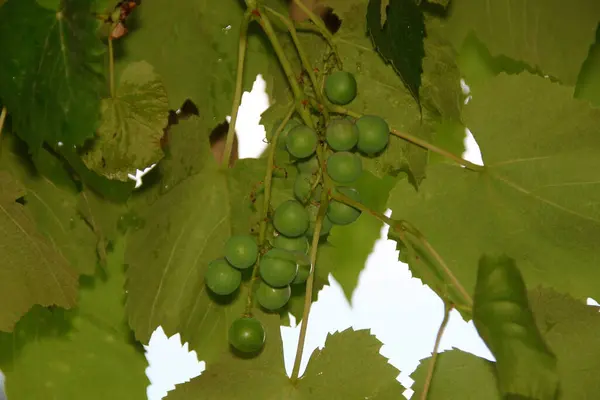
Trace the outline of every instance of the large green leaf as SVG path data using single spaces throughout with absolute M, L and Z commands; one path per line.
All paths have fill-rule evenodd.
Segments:
M 391 194 L 389 204 L 395 218 L 407 219 L 420 229 L 469 293 L 473 292 L 476 276 L 474 267 L 482 253 L 500 251 L 511 255 L 517 262 L 529 287 L 542 284 L 571 294 L 578 298 L 600 297 L 598 265 L 600 261 L 596 240 L 600 235 L 600 209 L 595 205 L 600 199 L 597 172 L 600 168 L 598 125 L 600 110 L 591 108 L 587 102 L 572 99 L 572 90 L 528 73 L 516 75 L 500 75 L 492 79 L 466 107 L 466 122 L 479 144 L 486 167 L 479 173 L 448 164 L 431 166 L 418 194 L 408 185 L 397 185 Z M 424 283 L 433 284 L 425 276 Z
M 189 382 L 179 385 L 167 396 L 167 400 L 182 400 L 203 398 L 218 399 L 234 399 L 247 397 L 250 392 L 252 398 L 268 400 L 322 400 L 334 398 L 351 399 L 395 400 L 401 398 L 404 388 L 396 379 L 399 372 L 378 353 L 382 344 L 366 330 L 354 331 L 350 328 L 342 332 L 328 335 L 324 350 L 314 350 L 309 361 L 305 375 L 293 386 L 285 374 L 283 363 L 283 348 L 277 320 L 271 316 L 261 315 L 257 317 L 266 326 L 267 336 L 265 347 L 262 353 L 257 357 L 249 359 L 238 358 L 230 352 L 223 354 L 217 363 L 208 364 L 207 370 Z
M 0 269 L 0 302 L 2 306 L 0 314 L 0 331 L 11 331 L 19 318 L 35 304 L 56 305 L 67 308 L 71 307 L 75 304 L 77 295 L 77 275 L 63 255 L 56 250 L 51 241 L 39 233 L 31 215 L 25 207 L 15 201 L 27 194 L 24 187 L 5 171 L 0 171 L 0 257 L 2 261 Z
M 147 366 L 142 347 L 131 340 L 131 333 L 125 318 L 123 286 L 125 282 L 125 268 L 123 264 L 124 242 L 121 238 L 109 257 L 107 270 L 99 270 L 94 278 L 87 278 L 82 281 L 78 308 L 71 310 L 34 308 L 18 323 L 13 334 L 0 334 L 0 367 L 6 376 L 6 390 L 8 398 L 25 400 L 56 399 L 74 400 L 83 398 L 92 400 L 107 399 L 146 399 L 146 388 L 149 382 L 144 372 Z M 10 304 L 3 301 L 3 305 Z
M 558 385 L 558 378 L 556 370 L 556 358 L 540 334 L 529 306 L 525 284 L 513 259 L 505 255 L 485 255 L 480 258 L 473 307 L 473 320 L 478 331 L 494 355 L 497 361 L 497 372 L 499 387 L 503 394 L 515 394 L 530 398 L 551 400 L 555 398 Z
M 2 53 L 0 60 L 0 95 L 13 116 L 16 132 L 26 141 L 33 151 L 37 151 L 45 140 L 53 145 L 61 142 L 67 145 L 81 145 L 97 128 L 100 112 L 100 94 L 104 88 L 103 63 L 104 46 L 95 33 L 96 21 L 90 10 L 91 2 L 84 0 L 63 0 L 55 11 L 42 7 L 34 0 L 10 0 L 0 10 L 0 46 Z
M 163 156 L 161 145 L 161 139 L 164 134 L 164 129 L 167 125 L 169 112 L 167 94 L 163 84 L 151 65 L 144 61 L 130 63 L 123 72 L 120 78 L 120 83 L 114 98 L 104 99 L 102 103 L 102 121 L 95 139 L 86 150 L 83 159 L 88 168 L 111 179 L 127 181 L 129 173 L 135 175 L 137 169 L 142 170 L 160 160 Z
M 376 48 L 383 58 L 392 65 L 402 79 L 405 85 L 415 99 L 419 104 L 419 91 L 421 84 L 422 62 L 425 55 L 424 44 L 425 30 L 424 15 L 415 1 L 411 0 L 389 0 L 387 6 L 383 7 L 382 0 L 370 0 L 366 14 L 368 30 Z M 384 15 L 382 8 L 386 9 Z
M 556 355 L 560 386 L 557 400 L 594 399 L 600 391 L 600 383 L 597 378 L 600 374 L 600 366 L 598 362 L 600 355 L 600 339 L 597 333 L 600 328 L 600 314 L 597 308 L 588 306 L 568 296 L 546 289 L 537 289 L 529 293 L 529 300 L 538 329 Z M 499 393 L 495 364 L 475 356 L 456 350 L 443 353 L 439 356 L 428 398 L 432 400 L 499 400 L 505 398 Z M 415 380 L 413 398 L 420 398 L 430 358 L 422 361 L 419 367 L 410 377 Z
M 596 41 L 592 47 L 590 48 L 588 57 L 584 63 L 580 72 L 575 90 L 575 97 L 588 100 L 597 107 L 600 107 L 600 73 L 597 71 L 600 71 L 600 27 L 599 25 L 596 35 Z
M 351 300 L 355 288 L 360 274 L 364 268 L 367 260 L 373 249 L 375 242 L 379 239 L 382 223 L 371 215 L 363 213 L 356 221 L 349 225 L 333 227 L 326 243 L 321 246 L 318 253 L 317 269 L 324 269 L 333 274 L 334 278 L 339 282 L 348 300 Z M 388 195 L 395 182 L 394 178 L 388 177 L 381 179 L 377 178 L 370 173 L 366 172 L 352 185 L 359 192 L 362 204 L 375 211 L 381 213 L 385 212 Z
M 471 31 L 484 42 L 493 56 L 503 55 L 526 63 L 543 74 L 553 76 L 565 84 L 574 85 L 581 67 L 588 54 L 589 47 L 594 43 L 595 31 L 600 19 L 600 3 L 594 0 L 575 0 L 567 4 L 560 0 L 540 0 L 522 1 L 500 0 L 489 2 L 477 0 L 452 0 L 449 16 L 445 22 L 447 36 L 458 50 L 467 36 Z

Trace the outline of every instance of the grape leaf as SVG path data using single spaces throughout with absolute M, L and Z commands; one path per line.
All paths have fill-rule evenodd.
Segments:
M 283 347 L 277 322 L 272 316 L 259 315 L 259 319 L 265 326 L 267 337 L 264 350 L 258 357 L 247 359 L 237 357 L 230 352 L 223 354 L 219 361 L 209 365 L 206 371 L 189 382 L 176 386 L 176 389 L 168 394 L 167 400 L 182 400 L 203 398 L 228 399 L 240 398 L 251 392 L 254 398 L 279 400 L 330 399 L 333 393 L 340 398 L 346 399 L 365 398 L 376 400 L 389 400 L 401 398 L 404 388 L 396 379 L 399 372 L 378 353 L 382 344 L 366 330 L 354 331 L 350 328 L 342 332 L 328 335 L 324 349 L 313 352 L 304 375 L 294 386 L 285 374 L 282 357 Z M 340 361 L 349 359 L 340 369 Z M 354 349 L 349 357 L 348 349 Z M 236 385 L 230 384 L 235 379 Z
M 557 400 L 564 400 L 594 398 L 600 389 L 600 384 L 597 378 L 600 373 L 600 366 L 598 362 L 600 355 L 600 339 L 597 334 L 600 324 L 600 314 L 596 307 L 591 307 L 566 295 L 547 289 L 538 288 L 528 293 L 530 305 L 538 327 L 542 335 L 556 355 L 560 384 Z M 438 359 L 436 369 L 428 398 L 432 400 L 458 400 L 503 399 L 497 385 L 495 364 L 470 354 L 457 350 L 453 350 L 441 354 Z M 420 398 L 430 358 L 423 360 L 418 368 L 410 377 L 415 380 L 413 397 Z
M 382 0 L 370 0 L 367 9 L 367 26 L 375 47 L 385 61 L 390 63 L 402 79 L 405 85 L 418 104 L 420 104 L 419 91 L 421 84 L 422 64 L 425 54 L 423 40 L 426 35 L 425 30 L 424 15 L 416 3 L 412 0 L 390 0 L 385 9 L 385 21 L 382 25 Z
M 591 108 L 587 102 L 573 99 L 572 90 L 528 73 L 516 75 L 502 74 L 492 79 L 466 107 L 466 122 L 479 144 L 486 167 L 479 173 L 447 164 L 440 164 L 430 167 L 427 178 L 416 192 L 407 185 L 399 185 L 392 191 L 388 205 L 393 210 L 395 218 L 407 219 L 423 233 L 467 291 L 472 293 L 475 286 L 475 271 L 470 266 L 475 265 L 481 253 L 501 251 L 511 255 L 519 265 L 525 281 L 530 286 L 541 284 L 572 294 L 577 298 L 600 297 L 597 266 L 600 261 L 595 240 L 600 234 L 600 210 L 596 205 L 600 198 L 596 182 L 600 161 L 596 155 L 600 146 L 597 131 L 600 110 Z
M 37 231 L 47 238 L 56 252 L 62 256 L 76 271 L 82 274 L 93 274 L 95 268 L 96 252 L 95 238 L 93 232 L 83 219 L 79 216 L 75 208 L 78 200 L 79 191 L 62 162 L 44 149 L 39 150 L 33 159 L 34 168 L 31 161 L 20 155 L 20 144 L 14 136 L 9 136 L 4 142 L 4 151 L 0 166 L 11 173 L 25 187 L 25 207 L 37 226 Z
M 321 245 L 318 253 L 317 264 L 317 270 L 324 269 L 332 274 L 340 284 L 348 300 L 351 300 L 355 288 L 360 274 L 364 268 L 368 257 L 372 253 L 375 242 L 379 239 L 382 223 L 371 215 L 363 214 L 352 224 L 341 226 L 334 226 L 331 231 L 326 244 Z M 363 172 L 362 176 L 351 186 L 357 190 L 361 197 L 361 203 L 370 209 L 380 213 L 385 212 L 388 195 L 396 180 L 390 177 L 380 179 L 367 172 Z
M 427 400 L 503 400 L 503 396 L 499 393 L 497 387 L 494 363 L 466 352 L 457 349 L 453 349 L 442 353 L 438 356 L 432 382 L 428 392 Z M 411 398 L 422 399 L 422 392 L 431 358 L 427 358 L 422 360 L 415 372 L 410 376 L 414 381 L 411 388 L 414 392 Z
M 581 67 L 588 54 L 588 50 L 594 42 L 594 34 L 600 19 L 600 3 L 594 0 L 575 0 L 566 7 L 564 2 L 559 0 L 538 0 L 523 2 L 513 2 L 509 0 L 503 0 L 490 3 L 477 0 L 453 0 L 449 17 L 445 20 L 446 34 L 458 50 L 469 33 L 473 31 L 477 37 L 483 41 L 493 56 L 503 55 L 526 63 L 543 74 L 553 76 L 566 85 L 575 85 Z M 562 33 L 557 36 L 557 28 Z
M 9 398 L 28 400 L 47 398 L 76 399 L 146 399 L 146 388 L 149 382 L 145 374 L 147 364 L 142 347 L 131 341 L 131 334 L 126 322 L 123 301 L 123 287 L 125 280 L 123 260 L 124 240 L 120 240 L 109 255 L 108 268 L 99 271 L 94 278 L 87 278 L 82 281 L 78 308 L 67 311 L 58 308 L 47 309 L 37 306 L 20 320 L 13 334 L 0 334 L 0 367 L 6 375 L 6 391 Z
M 600 108 L 600 75 L 598 72 L 600 65 L 600 27 L 599 25 L 596 35 L 596 41 L 589 51 L 589 54 L 582 67 L 578 77 L 577 84 L 575 88 L 575 98 L 586 99 L 596 106 Z
M 480 258 L 473 305 L 473 318 L 475 326 L 497 360 L 496 364 L 499 387 L 503 394 L 516 394 L 525 397 L 540 399 L 554 399 L 558 388 L 558 378 L 556 368 L 556 358 L 545 342 L 536 326 L 533 315 L 529 307 L 525 285 L 514 260 L 503 254 L 498 255 L 484 255 Z
M 8 172 L 0 170 L 0 223 L 2 235 L 0 239 L 0 257 L 3 261 L 0 270 L 0 302 L 2 306 L 0 314 L 0 331 L 11 331 L 20 317 L 35 304 L 56 305 L 67 308 L 74 306 L 77 295 L 77 275 L 62 254 L 58 253 L 51 243 L 38 232 L 28 210 L 16 201 L 27 194 L 25 188 L 12 177 Z
M 244 310 L 248 283 L 243 283 L 240 292 L 226 298 L 218 298 L 207 290 L 203 278 L 209 261 L 222 256 L 224 244 L 232 234 L 249 233 L 256 210 L 250 195 L 257 183 L 265 178 L 266 160 L 246 159 L 237 161 L 234 168 L 225 170 L 216 165 L 209 147 L 209 138 L 197 132 L 193 119 L 179 123 L 179 131 L 170 138 L 169 158 L 165 158 L 157 167 L 159 182 L 138 194 L 134 203 L 144 226 L 131 232 L 125 259 L 129 265 L 127 287 L 128 294 L 127 307 L 130 324 L 139 340 L 146 344 L 155 329 L 161 325 L 168 335 L 179 332 L 204 361 L 211 362 L 227 345 L 227 331 L 232 320 Z M 197 140 L 186 140 L 195 136 Z
M 99 95 L 104 89 L 104 69 L 103 64 L 104 46 L 95 33 L 96 21 L 90 10 L 91 2 L 84 0 L 61 0 L 59 9 L 51 10 L 42 7 L 34 0 L 7 1 L 0 11 L 0 47 L 2 51 L 0 62 L 0 95 L 13 116 L 15 130 L 27 143 L 33 151 L 37 151 L 45 140 L 53 145 L 59 142 L 69 145 L 80 145 L 96 130 L 99 118 Z
M 163 156 L 161 145 L 161 139 L 168 121 L 169 108 L 166 90 L 159 77 L 154 71 L 152 66 L 144 61 L 130 63 L 122 73 L 115 98 L 110 98 L 102 100 L 102 122 L 97 132 L 97 136 L 84 153 L 83 160 L 90 169 L 109 178 L 124 181 L 128 180 L 128 174 L 135 174 L 137 168 L 141 170 L 159 161 Z

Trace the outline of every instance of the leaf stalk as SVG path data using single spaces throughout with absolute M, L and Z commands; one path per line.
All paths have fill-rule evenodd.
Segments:
M 420 400 L 426 400 L 428 395 L 429 390 L 431 385 L 438 355 L 439 347 L 443 334 L 448 323 L 450 314 L 452 307 L 446 303 L 444 313 L 444 317 L 437 334 L 432 355 L 432 358 L 429 364 L 426 378 Z

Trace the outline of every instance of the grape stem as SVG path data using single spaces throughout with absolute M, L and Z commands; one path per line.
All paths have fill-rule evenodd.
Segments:
M 225 168 L 229 166 L 232 152 L 235 135 L 235 128 L 239 109 L 241 102 L 243 91 L 243 71 L 247 46 L 247 37 L 249 22 L 255 18 L 249 8 L 245 13 L 240 29 L 239 45 L 238 50 L 238 59 L 236 75 L 236 81 L 230 121 L 226 139 L 224 155 L 222 161 Z
M 7 108 L 4 106 L 1 111 L 0 114 L 0 137 L 1 139 L 4 124 L 7 114 Z
M 114 56 L 113 41 L 111 37 L 110 36 L 108 40 L 109 56 L 109 85 L 111 98 L 115 97 L 115 84 L 114 61 Z
M 340 56 L 334 43 L 333 37 L 325 25 L 320 17 L 319 17 L 311 10 L 304 4 L 302 0 L 293 0 L 296 5 L 305 13 L 316 27 L 318 32 L 323 36 L 328 43 L 330 47 L 335 55 L 338 68 L 343 69 L 342 61 Z
M 475 164 L 455 155 L 448 151 L 436 146 L 435 145 L 417 137 L 391 128 L 390 133 L 408 142 L 430 151 L 434 152 L 454 161 L 468 169 L 476 172 L 483 171 L 486 167 Z M 357 119 L 363 116 L 359 113 L 357 113 L 343 107 L 327 103 L 326 104 L 326 108 L 335 113 L 347 115 Z
M 316 260 L 320 235 L 322 228 L 323 220 L 327 211 L 329 200 L 327 193 L 324 189 L 321 195 L 321 200 L 319 209 L 317 214 L 311 246 L 310 261 L 312 268 L 306 282 L 306 286 L 304 307 L 300 330 L 299 337 L 294 363 L 291 376 L 291 381 L 294 385 L 298 381 L 307 330 L 310 311 L 312 303 L 312 298 L 316 265 Z
M 295 26 L 287 17 L 269 7 L 265 7 L 265 9 L 280 19 L 287 28 L 298 53 L 302 64 L 308 75 L 314 90 L 315 96 L 320 103 L 324 103 L 324 99 L 320 90 L 318 82 L 312 66 L 299 40 Z M 329 118 L 329 113 L 327 109 L 323 109 L 326 122 Z
M 285 73 L 294 96 L 296 108 L 296 110 L 306 125 L 314 129 L 315 128 L 314 123 L 307 109 L 303 103 L 305 97 L 297 81 L 290 62 L 286 55 L 274 29 L 268 17 L 265 12 L 260 12 L 260 16 L 259 23 L 269 40 Z
M 259 228 L 259 241 L 258 239 L 259 248 L 263 248 L 266 238 L 267 225 L 272 189 L 272 182 L 274 166 L 274 161 L 278 138 L 283 129 L 295 111 L 295 107 L 292 105 L 284 118 L 275 131 L 271 140 L 268 156 L 264 182 L 264 197 L 260 223 Z M 244 315 L 251 316 L 253 291 L 253 286 L 258 278 L 260 259 L 260 254 L 253 268 L 252 277 L 250 281 L 250 286 Z
M 431 359 L 428 366 L 428 370 L 422 393 L 421 394 L 420 400 L 426 400 L 428 395 L 429 389 L 432 381 L 437 359 L 438 355 L 439 346 L 444 332 L 449 320 L 450 313 L 452 309 L 452 306 L 446 303 L 445 304 L 444 317 L 437 334 Z

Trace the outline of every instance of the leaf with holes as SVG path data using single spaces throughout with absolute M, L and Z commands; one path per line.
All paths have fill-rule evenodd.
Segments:
M 0 233 L 0 257 L 3 261 L 0 270 L 0 302 L 3 306 L 0 312 L 0 331 L 12 331 L 16 322 L 35 304 L 56 305 L 67 308 L 74 306 L 77 295 L 77 275 L 62 254 L 58 253 L 51 243 L 39 233 L 27 209 L 16 201 L 26 194 L 26 189 L 5 171 L 0 171 Z
M 541 284 L 569 293 L 578 298 L 600 297 L 598 264 L 600 259 L 595 238 L 600 237 L 600 195 L 597 172 L 600 168 L 600 161 L 596 155 L 600 149 L 600 140 L 597 133 L 600 110 L 591 108 L 587 102 L 573 99 L 572 90 L 552 83 L 547 79 L 524 73 L 517 75 L 500 75 L 492 79 L 465 108 L 466 122 L 479 144 L 486 167 L 478 172 L 448 164 L 439 164 L 431 167 L 418 192 L 406 185 L 399 185 L 393 190 L 388 204 L 396 218 L 407 219 L 419 229 L 444 260 L 448 267 L 469 293 L 474 291 L 476 274 L 471 265 L 476 265 L 481 254 L 487 252 L 505 252 L 515 259 L 528 286 Z M 426 278 L 425 283 L 435 284 Z
M 148 367 L 143 348 L 131 340 L 130 331 L 126 321 L 123 302 L 125 277 L 123 261 L 124 241 L 122 237 L 108 256 L 108 267 L 102 271 L 98 270 L 96 276 L 82 281 L 78 307 L 67 311 L 57 308 L 47 309 L 37 306 L 21 319 L 12 334 L 0 333 L 0 367 L 6 375 L 8 397 L 29 400 L 48 398 L 79 399 L 84 398 L 92 400 L 107 399 L 146 399 L 146 389 L 149 383 L 144 371 Z
M 33 151 L 37 151 L 45 141 L 53 145 L 61 142 L 67 145 L 79 145 L 92 135 L 98 125 L 100 114 L 99 93 L 103 93 L 105 84 L 103 61 L 105 47 L 96 35 L 96 21 L 90 10 L 90 2 L 86 0 L 62 0 L 56 10 L 50 10 L 41 6 L 34 0 L 9 1 L 0 8 L 0 46 L 2 53 L 0 60 L 0 95 L 13 116 L 15 130 L 27 143 Z
M 163 84 L 151 65 L 144 61 L 132 63 L 123 71 L 115 97 L 102 100 L 102 122 L 96 137 L 85 150 L 83 160 L 90 169 L 111 179 L 127 181 L 129 174 L 135 175 L 137 169 L 142 170 L 159 161 L 163 156 L 161 145 L 161 139 L 164 133 L 164 129 L 167 125 L 169 112 L 167 94 Z

